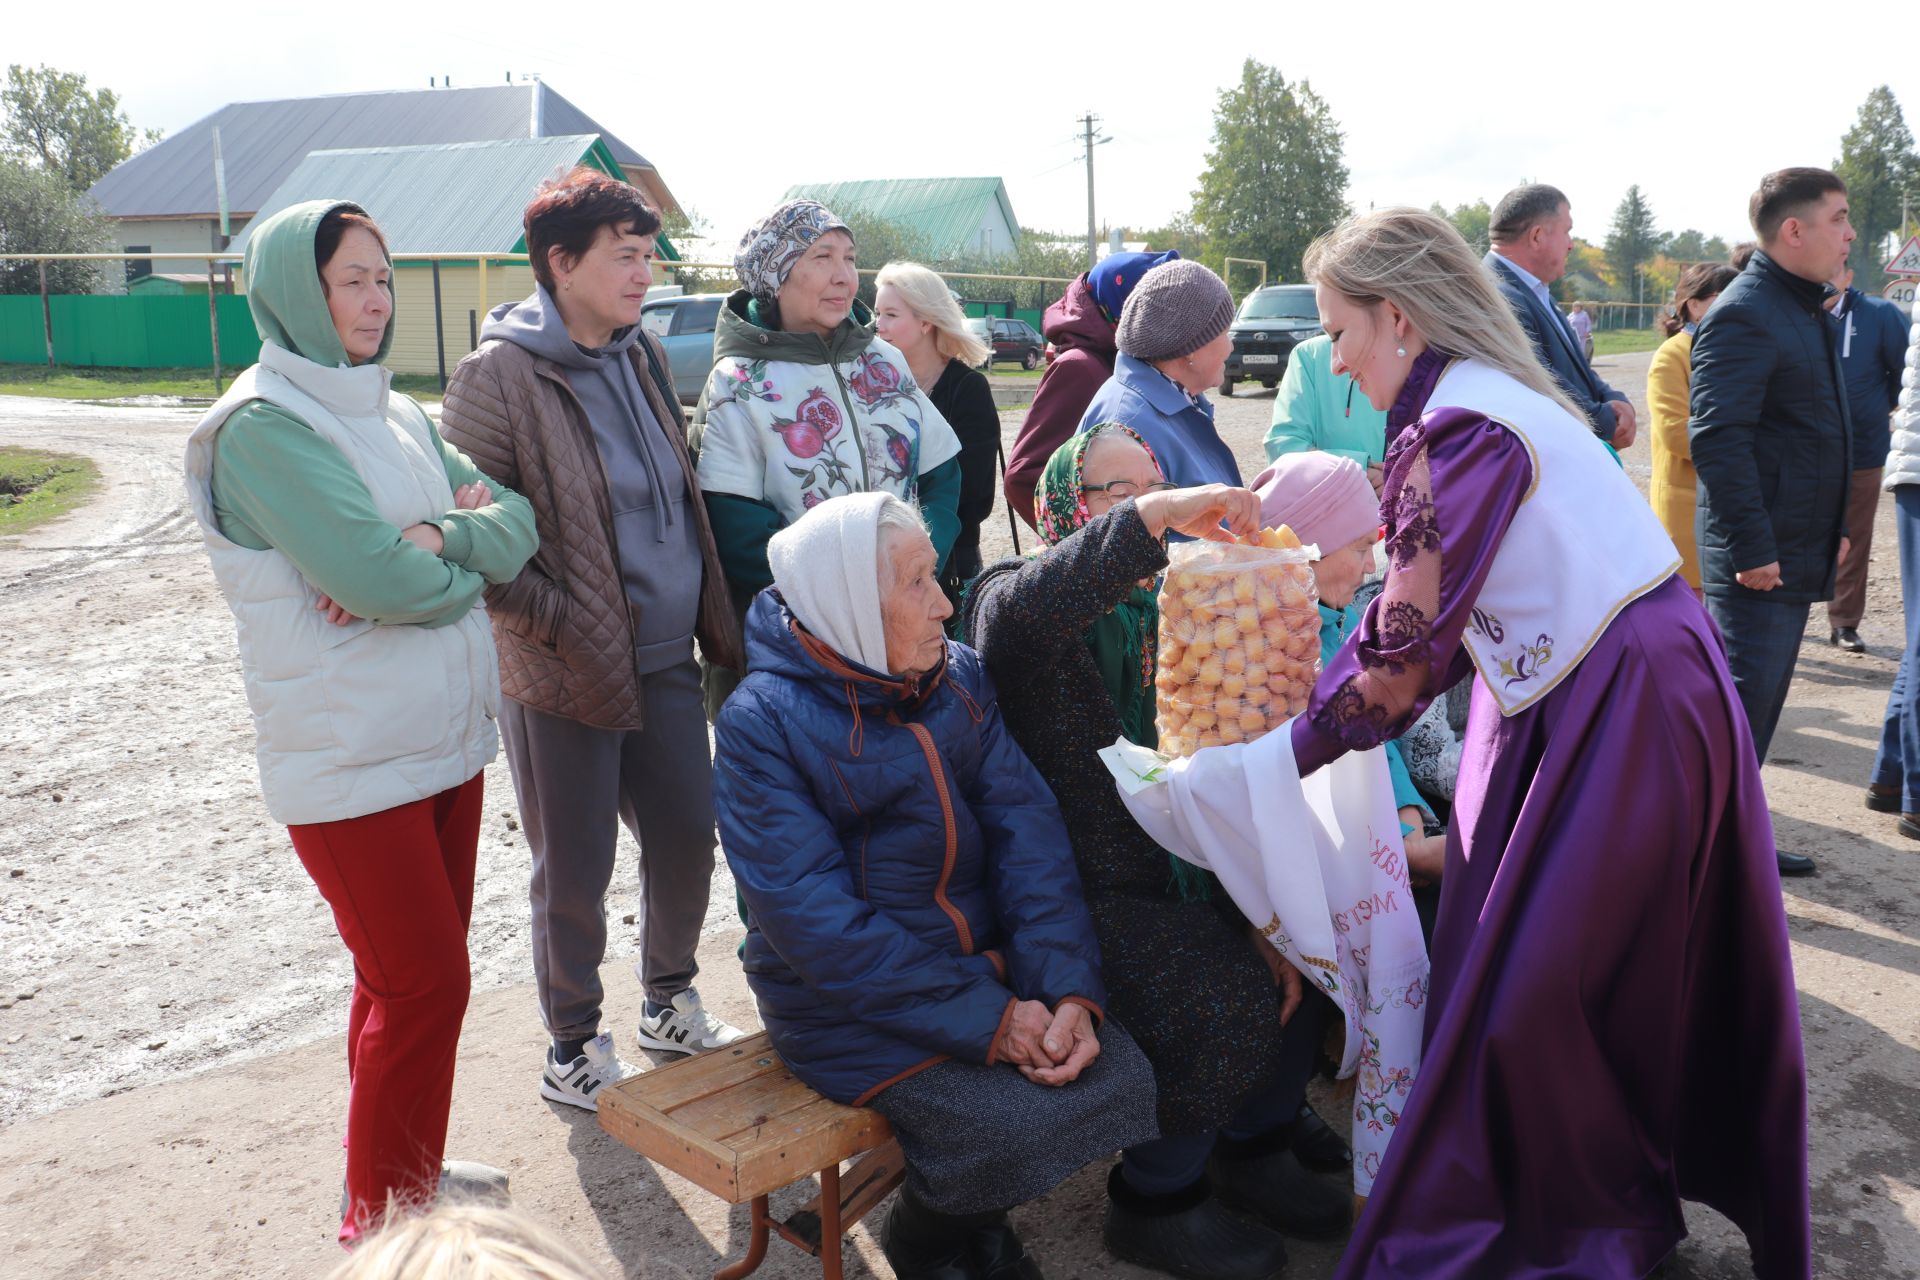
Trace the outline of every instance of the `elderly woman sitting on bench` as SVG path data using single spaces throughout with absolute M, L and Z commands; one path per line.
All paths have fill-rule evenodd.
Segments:
M 722 843 L 750 918 L 743 963 L 768 1034 L 794 1074 L 830 1099 L 875 1108 L 891 1120 L 908 1163 L 906 1183 L 882 1230 L 882 1249 L 899 1276 L 1038 1277 L 1006 1220 L 1006 1209 L 1048 1191 L 1085 1164 L 1155 1135 L 1154 1080 L 1143 1054 L 1117 1025 L 1104 1026 L 1098 952 L 1067 833 L 1051 792 L 1004 728 L 987 673 L 973 651 L 943 636 L 950 607 L 937 582 L 935 551 L 915 509 L 892 495 L 869 493 L 828 500 L 771 539 L 774 586 L 754 600 L 747 622 L 748 674 L 717 720 L 715 801 Z

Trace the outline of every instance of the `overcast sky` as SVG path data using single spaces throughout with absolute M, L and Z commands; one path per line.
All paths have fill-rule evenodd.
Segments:
M 795 182 L 871 178 L 1000 175 L 1023 225 L 1083 234 L 1087 199 L 1075 118 L 1091 108 L 1112 140 L 1095 151 L 1098 217 L 1113 226 L 1152 228 L 1187 206 L 1209 144 L 1213 105 L 1249 55 L 1313 85 L 1345 130 L 1353 205 L 1491 200 L 1523 178 L 1555 183 L 1571 196 L 1577 234 L 1597 242 L 1628 184 L 1639 183 L 1662 226 L 1744 239 L 1746 199 L 1763 171 L 1791 164 L 1829 165 L 1868 90 L 1888 83 L 1920 127 L 1920 8 L 1891 1 L 1782 7 L 1808 17 L 1795 28 L 1751 25 L 1769 6 L 1730 3 L 1486 4 L 1153 4 L 697 3 L 620 6 L 548 4 L 239 5 L 199 13 L 112 1 L 101 6 L 13 5 L 0 60 L 50 64 L 119 91 L 134 123 L 176 131 L 230 101 L 427 86 L 429 75 L 473 86 L 532 71 L 654 163 L 671 189 L 727 242 Z M 160 12 L 179 19 L 173 33 L 155 31 Z

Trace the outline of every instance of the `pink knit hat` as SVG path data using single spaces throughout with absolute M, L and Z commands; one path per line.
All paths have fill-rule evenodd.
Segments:
M 1287 524 L 1303 543 L 1318 544 L 1323 554 L 1338 550 L 1377 530 L 1381 524 L 1379 502 L 1363 468 L 1350 459 L 1319 451 L 1284 454 L 1258 476 L 1251 488 L 1260 496 L 1263 525 L 1270 527 Z

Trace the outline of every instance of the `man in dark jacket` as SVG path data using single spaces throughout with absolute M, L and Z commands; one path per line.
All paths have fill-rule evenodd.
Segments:
M 1030 527 L 1037 527 L 1033 496 L 1040 477 L 1054 451 L 1077 431 L 1086 408 L 1114 371 L 1117 354 L 1116 332 L 1121 309 L 1141 277 L 1150 269 L 1180 257 L 1177 251 L 1111 254 L 1069 286 L 1065 295 L 1045 310 L 1042 331 L 1057 352 L 1043 374 L 1007 462 L 1004 486 L 1010 509 Z
M 1835 327 L 1821 306 L 1854 238 L 1845 185 L 1825 169 L 1788 168 L 1766 176 L 1750 201 L 1750 217 L 1762 246 L 1701 322 L 1693 346 L 1689 435 L 1699 482 L 1697 525 L 1703 593 L 1727 646 L 1728 664 L 1750 723 L 1757 755 L 1763 762 L 1786 698 L 1812 603 L 1833 595 L 1836 563 L 1846 555 L 1845 510 L 1852 465 L 1851 437 Z M 1811 859 L 1780 853 L 1782 874 L 1808 874 L 1814 869 Z
M 1636 419 L 1629 398 L 1595 374 L 1582 343 L 1552 300 L 1547 287 L 1563 275 L 1572 243 L 1570 202 L 1556 187 L 1532 183 L 1505 194 L 1492 214 L 1489 233 L 1492 246 L 1484 260 L 1542 362 L 1586 413 L 1596 435 L 1619 450 L 1631 446 L 1636 434 Z
M 1864 614 L 1867 575 L 1884 462 L 1890 445 L 1890 417 L 1900 392 L 1909 324 L 1897 305 L 1887 299 L 1867 296 L 1852 287 L 1853 271 L 1848 267 L 1834 281 L 1837 291 L 1827 303 L 1835 326 L 1852 429 L 1853 468 L 1845 512 L 1850 548 L 1838 567 L 1835 594 L 1828 606 L 1829 642 L 1852 653 L 1866 651 L 1857 630 Z

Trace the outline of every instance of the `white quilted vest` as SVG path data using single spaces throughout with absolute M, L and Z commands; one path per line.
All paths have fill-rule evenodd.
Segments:
M 400 529 L 452 510 L 453 494 L 423 410 L 406 396 L 389 396 L 390 374 L 379 366 L 325 368 L 268 342 L 259 359 L 207 413 L 189 439 L 185 464 L 189 500 L 202 529 L 216 579 L 235 618 L 245 686 L 257 734 L 256 753 L 264 795 L 274 820 L 292 825 L 359 817 L 425 798 L 464 783 L 497 753 L 498 674 L 490 629 L 482 606 L 448 626 L 329 624 L 315 605 L 319 595 L 281 551 L 251 551 L 221 536 L 214 513 L 211 485 L 215 436 L 231 414 L 249 400 L 263 400 L 288 411 L 342 451 L 368 487 L 380 516 Z
M 1902 387 L 1893 417 L 1890 450 L 1884 465 L 1882 488 L 1890 490 L 1903 485 L 1920 484 L 1920 322 L 1912 326 L 1901 382 Z
M 1504 715 L 1513 715 L 1540 700 L 1571 673 L 1623 608 L 1665 581 L 1680 566 L 1679 554 L 1644 498 L 1587 425 L 1547 397 L 1480 361 L 1453 362 L 1437 384 L 1426 408 L 1459 407 L 1487 417 L 1508 429 L 1529 449 L 1534 479 L 1495 555 L 1463 638 L 1478 674 Z

